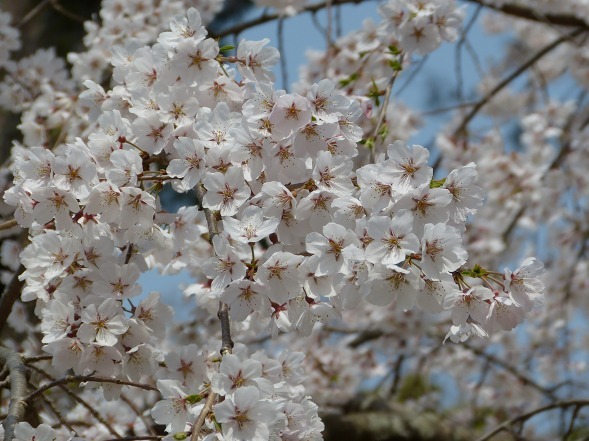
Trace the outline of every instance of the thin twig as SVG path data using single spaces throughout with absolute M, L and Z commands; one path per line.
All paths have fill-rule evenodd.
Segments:
M 383 125 L 386 115 L 386 111 L 390 98 L 392 89 L 395 82 L 401 70 L 394 70 L 394 71 L 387 85 L 385 92 L 385 97 L 378 115 L 377 123 L 374 129 L 372 138 L 376 141 L 376 140 Z M 370 152 L 370 160 L 372 163 L 375 161 L 376 153 L 376 142 L 375 142 Z M 404 57 L 404 53 L 402 53 L 399 58 L 399 63 L 402 65 Z
M 59 384 L 58 387 L 65 393 L 75 401 L 81 405 L 99 422 L 115 437 L 118 439 L 122 439 L 122 436 L 113 428 L 111 424 L 107 421 L 85 400 L 78 396 L 72 392 L 63 384 Z M 39 373 L 46 378 L 52 381 L 58 381 L 50 375 L 43 370 L 33 365 L 29 365 L 29 367 Z
M 151 435 L 156 435 L 156 434 L 152 426 L 147 420 L 144 416 L 140 409 L 138 409 L 136 405 L 126 395 L 121 394 L 121 400 L 125 402 L 129 407 L 138 417 L 142 422 L 146 428 L 146 429 L 150 434 Z
M 53 9 L 64 16 L 72 20 L 82 24 L 85 23 L 86 19 L 70 11 L 61 5 L 58 0 L 50 0 L 50 3 Z
M 44 0 L 38 4 L 25 15 L 20 21 L 16 27 L 21 28 L 43 9 L 43 8 L 49 4 L 50 0 Z
M 10 398 L 7 415 L 3 422 L 4 432 L 4 441 L 12 441 L 14 437 L 14 431 L 16 424 L 22 421 L 24 417 L 27 403 L 24 398 L 27 390 L 26 369 L 24 364 L 18 354 L 6 348 L 0 348 L 0 363 L 8 367 L 10 378 Z
M 482 9 L 482 5 L 479 5 L 476 9 L 471 18 L 467 24 L 462 31 L 458 42 L 455 47 L 455 73 L 457 81 L 457 85 L 456 92 L 458 101 L 461 102 L 463 101 L 463 87 L 462 64 L 462 50 L 464 43 L 465 45 L 467 35 L 478 18 Z
M 70 423 L 65 419 L 61 413 L 56 407 L 53 402 L 46 397 L 45 396 L 41 396 L 41 397 L 43 401 L 49 408 L 54 414 L 60 423 L 64 426 L 71 432 L 75 433 L 76 436 L 80 436 Z
M 531 66 L 541 59 L 545 55 L 561 44 L 581 34 L 588 29 L 579 28 L 574 31 L 566 35 L 560 37 L 540 50 L 530 58 L 517 69 L 500 82 L 477 103 L 466 116 L 458 127 L 454 132 L 452 137 L 456 137 L 459 135 L 464 134 L 466 128 L 472 119 L 476 116 L 480 109 L 486 105 L 495 95 L 503 89 L 515 79 L 527 70 Z
M 553 390 L 543 386 L 538 383 L 532 378 L 519 371 L 516 367 L 501 359 L 491 354 L 489 354 L 477 348 L 466 342 L 462 342 L 462 346 L 472 352 L 479 357 L 480 357 L 496 366 L 500 367 L 511 374 L 520 381 L 523 385 L 532 387 L 553 400 L 556 399 Z
M 283 16 L 277 13 L 269 14 L 266 13 L 261 16 L 251 20 L 236 25 L 228 28 L 218 33 L 211 33 L 211 37 L 216 38 L 221 38 L 233 34 L 239 34 L 244 31 L 253 27 L 269 22 L 277 20 Z M 312 13 L 320 10 L 326 7 L 328 3 L 327 1 L 307 6 L 302 8 L 301 12 L 310 12 Z M 339 5 L 351 3 L 358 4 L 369 1 L 370 0 L 331 0 L 331 5 Z
M 15 219 L 11 219 L 2 223 L 0 223 L 0 230 L 4 230 L 12 228 L 18 225 L 18 223 Z
M 136 383 L 130 381 L 113 378 L 101 377 L 90 375 L 78 375 L 74 376 L 68 376 L 51 382 L 40 387 L 25 398 L 26 402 L 42 394 L 46 391 L 54 387 L 70 383 L 88 382 L 89 381 L 99 383 L 110 383 L 134 387 L 150 391 L 159 391 L 156 387 L 151 385 Z
M 281 17 L 278 21 L 277 31 L 278 37 L 278 48 L 280 55 L 281 76 L 282 80 L 282 85 L 283 89 L 287 92 L 289 91 L 288 76 L 286 56 L 286 52 L 284 48 L 284 17 Z
M 196 441 L 204 423 L 207 417 L 212 410 L 215 402 L 217 398 L 217 394 L 215 392 L 211 391 L 208 396 L 203 408 L 193 426 L 190 441 Z

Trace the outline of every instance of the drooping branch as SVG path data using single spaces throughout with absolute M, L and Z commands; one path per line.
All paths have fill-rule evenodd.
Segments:
M 589 28 L 589 24 L 585 21 L 573 15 L 567 14 L 544 14 L 535 9 L 509 3 L 500 6 L 492 4 L 482 0 L 463 0 L 468 2 L 477 4 L 490 9 L 516 17 L 538 22 L 559 26 L 576 27 L 583 28 L 587 31 Z
M 503 423 L 488 433 L 477 440 L 478 441 L 486 441 L 490 439 L 495 435 L 513 425 L 525 421 L 538 414 L 554 409 L 564 408 L 574 406 L 578 407 L 589 406 L 589 400 L 571 400 L 569 401 L 561 401 L 538 408 L 534 410 L 513 418 Z
M 3 423 L 4 431 L 4 441 L 11 441 L 14 437 L 14 429 L 17 423 L 23 420 L 27 404 L 24 398 L 27 389 L 26 370 L 23 362 L 18 354 L 6 348 L 0 348 L 0 364 L 7 367 L 10 377 L 10 397 L 8 413 Z

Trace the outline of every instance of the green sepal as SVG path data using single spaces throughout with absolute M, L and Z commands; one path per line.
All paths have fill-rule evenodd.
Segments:
M 192 405 L 193 405 L 201 401 L 203 398 L 201 395 L 197 394 L 193 394 L 185 397 L 186 402 Z
M 357 80 L 358 78 L 358 74 L 356 73 L 352 73 L 348 78 L 340 80 L 339 83 L 341 87 L 344 87 Z
M 436 180 L 432 179 L 430 183 L 430 188 L 439 188 L 443 186 L 445 182 L 446 178 L 444 178 L 442 179 Z
M 399 71 L 403 70 L 403 68 L 402 63 L 398 60 L 394 59 L 396 60 L 388 60 L 388 63 L 391 68 L 395 71 Z
M 462 271 L 461 272 L 462 275 L 468 276 L 474 278 L 479 278 L 487 276 L 490 273 L 486 269 L 481 267 L 481 266 L 477 264 L 471 269 L 466 269 Z

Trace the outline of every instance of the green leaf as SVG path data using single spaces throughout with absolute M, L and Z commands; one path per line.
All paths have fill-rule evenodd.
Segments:
M 184 440 L 188 438 L 188 436 L 186 432 L 179 432 L 175 434 L 174 433 L 173 438 L 176 440 L 180 441 Z
M 221 52 L 224 52 L 229 51 L 235 49 L 235 46 L 231 45 L 226 45 L 219 48 L 220 53 Z

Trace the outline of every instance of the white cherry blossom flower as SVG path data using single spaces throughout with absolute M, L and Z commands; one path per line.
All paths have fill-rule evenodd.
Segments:
M 230 308 L 229 312 L 232 320 L 240 322 L 244 320 L 251 314 L 256 312 L 263 317 L 270 317 L 272 311 L 269 299 L 267 293 L 267 288 L 261 284 L 253 282 L 249 280 L 242 280 L 232 283 L 224 290 L 219 299 L 228 304 Z
M 141 287 L 137 282 L 140 276 L 140 272 L 137 266 L 133 263 L 119 265 L 111 262 L 107 262 L 101 267 L 94 281 L 93 292 L 99 296 L 112 298 L 119 300 L 134 297 L 141 294 Z
M 259 82 L 270 82 L 274 80 L 274 76 L 272 72 L 272 68 L 279 60 L 280 55 L 277 49 L 272 47 L 266 47 L 270 40 L 266 38 L 259 41 L 252 41 L 242 40 L 238 46 L 236 56 L 239 61 L 237 67 L 242 76 L 250 81 Z
M 422 256 L 420 265 L 422 270 L 427 277 L 433 280 L 440 280 L 442 273 L 449 273 L 456 270 L 467 261 L 468 254 L 462 247 L 462 240 L 460 235 L 456 229 L 441 223 L 436 225 L 430 224 L 426 224 L 424 228 L 424 232 L 421 243 L 421 248 Z
M 56 433 L 54 429 L 49 425 L 45 424 L 40 424 L 37 428 L 33 429 L 31 425 L 27 422 L 18 422 L 14 429 L 14 441 L 54 441 L 56 438 Z
M 323 234 L 313 232 L 306 235 L 306 250 L 310 253 L 318 257 L 315 263 L 314 273 L 318 276 L 330 275 L 347 270 L 347 263 L 349 259 L 360 259 L 363 257 L 360 253 L 359 247 L 360 243 L 356 237 L 355 233 L 336 223 L 328 223 L 322 228 Z
M 151 415 L 156 423 L 166 425 L 166 431 L 172 434 L 184 431 L 187 423 L 191 423 L 197 418 L 191 411 L 193 406 L 187 401 L 188 393 L 188 389 L 184 387 L 176 380 L 162 379 L 157 380 L 157 386 L 164 399 L 157 402 L 153 407 L 151 411 Z
M 273 386 L 270 381 L 262 377 L 263 372 L 262 365 L 259 361 L 252 359 L 241 360 L 236 355 L 228 354 L 223 357 L 220 366 L 219 373 L 213 375 L 211 382 L 211 386 L 214 391 L 225 396 L 234 394 L 240 388 L 251 386 L 256 387 L 260 392 L 260 398 L 269 397 L 273 392 Z
M 232 167 L 224 174 L 220 173 L 212 173 L 206 176 L 203 183 L 207 190 L 202 202 L 204 207 L 220 211 L 222 216 L 231 216 L 237 213 L 238 208 L 244 203 L 250 195 L 251 191 L 244 181 L 242 168 Z
M 447 206 L 450 212 L 451 219 L 456 223 L 461 223 L 465 221 L 467 216 L 476 212 L 482 206 L 484 197 L 484 191 L 479 187 L 473 184 L 477 175 L 476 166 L 473 162 L 463 167 L 453 170 L 444 181 L 443 188 L 446 188 L 452 195 L 452 200 Z
M 79 328 L 77 334 L 81 341 L 85 343 L 95 342 L 99 345 L 104 346 L 114 346 L 118 341 L 118 336 L 124 333 L 128 328 L 127 320 L 122 314 L 122 309 L 119 303 L 113 299 L 105 299 L 98 307 L 94 304 L 90 304 L 82 311 L 81 318 L 82 323 Z
M 273 233 L 274 233 L 279 223 L 279 219 L 274 218 L 263 220 L 262 209 L 253 205 L 246 208 L 241 215 L 241 220 L 236 219 L 231 217 L 227 217 L 223 219 L 224 230 L 232 239 L 246 243 L 254 243 L 259 241 Z
M 238 441 L 248 439 L 252 440 L 256 439 L 265 440 L 269 438 L 269 425 L 273 423 L 276 418 L 276 408 L 271 402 L 265 401 L 260 401 L 260 394 L 259 389 L 253 386 L 240 388 L 234 393 L 232 397 L 228 397 L 221 403 L 216 405 L 214 409 L 216 420 L 222 424 L 224 439 L 227 441 Z
M 272 134 L 275 139 L 279 140 L 288 136 L 294 131 L 300 129 L 306 125 L 311 121 L 312 113 L 311 106 L 308 99 L 297 94 L 286 94 L 281 96 L 277 99 L 271 112 L 270 111 L 269 119 L 273 126 Z
M 504 280 L 505 278 L 505 289 L 509 291 L 509 295 L 516 304 L 522 307 L 525 312 L 529 312 L 532 308 L 535 302 L 539 301 L 540 294 L 544 288 L 544 284 L 539 278 L 543 270 L 543 264 L 535 258 L 531 257 L 524 260 L 519 268 L 512 272 L 508 269 L 505 269 Z
M 256 280 L 264 285 L 268 288 L 267 295 L 271 300 L 279 305 L 286 303 L 289 299 L 299 294 L 301 288 L 300 273 L 298 268 L 305 257 L 286 252 L 279 251 L 272 254 L 258 269 L 256 276 Z
M 381 263 L 386 266 L 396 265 L 404 261 L 407 255 L 418 252 L 419 246 L 419 242 L 416 236 L 411 232 L 412 228 L 413 216 L 408 210 L 400 210 L 391 218 L 383 216 L 375 216 L 371 217 L 367 224 L 367 229 L 368 233 L 373 240 L 369 243 L 365 250 L 366 259 L 372 263 Z
M 387 153 L 388 159 L 384 164 L 388 171 L 389 169 L 393 180 L 392 186 L 395 193 L 404 194 L 411 190 L 425 185 L 429 185 L 433 175 L 433 169 L 427 165 L 429 157 L 429 151 L 425 148 L 419 145 L 413 145 L 410 149 L 404 141 L 396 141 L 387 147 Z
M 452 320 L 455 326 L 460 326 L 465 325 L 470 318 L 482 325 L 486 321 L 490 308 L 489 301 L 493 300 L 494 294 L 490 289 L 478 285 L 465 291 L 454 291 L 443 300 L 443 309 L 452 309 Z
M 174 147 L 179 157 L 178 159 L 172 159 L 168 165 L 167 172 L 170 177 L 182 178 L 181 184 L 177 185 L 180 190 L 187 191 L 195 187 L 201 180 L 205 173 L 205 151 L 203 146 L 199 141 L 185 137 L 179 137 L 177 141 L 174 143 Z
M 210 288 L 216 292 L 222 292 L 232 281 L 244 279 L 246 272 L 246 268 L 225 237 L 217 235 L 213 239 L 213 245 L 216 257 L 211 258 L 204 262 L 202 269 L 204 275 L 213 280 Z

